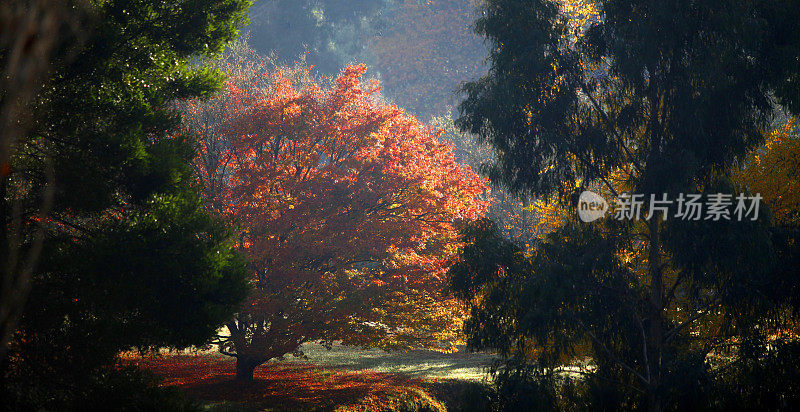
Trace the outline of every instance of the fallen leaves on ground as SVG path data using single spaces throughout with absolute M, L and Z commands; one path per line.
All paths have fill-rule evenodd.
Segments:
M 151 370 L 163 379 L 162 384 L 182 388 L 190 397 L 209 403 L 234 403 L 244 408 L 253 408 L 280 411 L 310 410 L 346 412 L 382 410 L 386 411 L 397 410 L 411 406 L 429 411 L 445 411 L 446 407 L 427 392 L 426 385 L 431 381 L 397 374 L 366 371 L 354 372 L 324 369 L 312 364 L 302 364 L 268 363 L 256 369 L 253 382 L 235 382 L 235 362 L 231 359 L 213 355 L 155 355 L 155 356 L 121 358 L 123 362 L 131 362 L 142 368 Z

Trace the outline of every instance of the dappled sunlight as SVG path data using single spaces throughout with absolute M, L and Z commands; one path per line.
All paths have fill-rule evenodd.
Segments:
M 252 407 L 268 407 L 283 410 L 331 410 L 341 406 L 358 410 L 365 405 L 379 408 L 392 399 L 405 397 L 412 392 L 424 397 L 427 385 L 435 384 L 438 380 L 412 377 L 402 374 L 367 371 L 357 372 L 324 369 L 313 364 L 292 362 L 268 363 L 256 369 L 253 382 L 235 382 L 235 361 L 216 355 L 156 355 L 142 357 L 125 356 L 122 362 L 132 362 L 143 368 L 151 370 L 163 379 L 162 384 L 183 388 L 190 397 L 211 403 L 233 402 Z
M 329 350 L 318 344 L 305 344 L 302 348 L 303 353 L 316 364 L 329 368 L 353 371 L 368 370 L 378 372 L 400 373 L 422 378 L 455 379 L 462 379 L 480 381 L 488 379 L 487 368 L 495 357 L 490 354 L 469 352 L 464 346 L 460 346 L 459 351 L 451 353 L 444 353 L 425 350 L 397 351 L 389 352 L 379 349 L 359 349 L 336 344 Z M 308 363 L 305 359 L 288 356 L 284 362 L 293 363 Z
M 642 411 L 800 411 L 800 165 L 800 0 L 170 0 L 2 0 L 0 7 L 0 321 L 0 396 L 7 411 L 264 411 L 399 412 L 631 410 Z

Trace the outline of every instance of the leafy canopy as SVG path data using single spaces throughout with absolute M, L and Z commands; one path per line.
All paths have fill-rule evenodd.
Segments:
M 10 375 L 21 392 L 15 393 L 21 409 L 64 409 L 81 394 L 78 388 L 113 360 L 118 351 L 134 347 L 202 345 L 222 322 L 229 318 L 247 290 L 244 262 L 233 249 L 228 229 L 204 210 L 191 175 L 190 162 L 195 156 L 192 141 L 176 132 L 180 119 L 172 104 L 176 99 L 211 96 L 223 83 L 220 72 L 193 63 L 199 58 L 214 55 L 237 35 L 250 2 L 243 0 L 188 0 L 165 2 L 112 0 L 86 2 L 88 20 L 82 27 L 81 46 L 57 52 L 51 76 L 35 101 L 31 133 L 15 145 L 11 164 L 0 178 L 3 239 L 13 230 L 30 249 L 42 230 L 43 246 L 41 262 L 34 272 L 30 299 L 13 342 Z M 37 218 L 44 193 L 52 193 L 52 205 L 44 218 Z M 21 228 L 12 225 L 17 216 L 23 216 Z M 52 380 L 40 380 L 43 369 Z
M 476 219 L 484 214 L 488 203 L 478 198 L 486 189 L 485 182 L 455 160 L 452 146 L 439 140 L 442 133 L 380 101 L 377 85 L 362 82 L 363 66 L 347 66 L 328 88 L 312 82 L 300 86 L 281 71 L 261 75 L 258 85 L 230 86 L 232 115 L 220 125 L 227 139 L 225 143 L 202 146 L 209 150 L 200 160 L 204 165 L 213 158 L 226 167 L 202 167 L 221 176 L 225 184 L 214 201 L 220 211 L 240 226 L 240 247 L 249 257 L 256 289 L 249 302 L 228 327 L 232 334 L 222 349 L 258 363 L 294 351 L 305 341 L 341 339 L 344 343 L 389 348 L 417 346 L 436 347 L 441 340 L 445 348 L 457 338 L 458 308 L 444 290 L 445 272 L 458 248 L 454 221 Z M 220 136 L 202 129 L 202 136 Z
M 780 23 L 800 12 L 796 4 L 782 1 L 753 2 L 729 1 L 679 2 L 614 0 L 591 3 L 538 0 L 488 0 L 475 27 L 491 43 L 489 74 L 465 86 L 459 126 L 491 144 L 497 156 L 489 176 L 517 194 L 539 196 L 571 211 L 579 193 L 589 188 L 610 198 L 624 192 L 644 194 L 646 212 L 652 195 L 676 198 L 679 193 L 739 193 L 748 189 L 731 180 L 731 171 L 762 139 L 778 104 L 792 110 L 797 90 L 791 86 L 796 70 L 797 32 Z M 465 261 L 453 271 L 456 288 L 472 305 L 472 315 L 466 330 L 476 348 L 500 348 L 516 371 L 536 366 L 548 371 L 563 365 L 581 366 L 592 384 L 608 389 L 596 402 L 658 410 L 703 403 L 712 362 L 726 355 L 746 355 L 775 337 L 788 302 L 770 285 L 795 283 L 784 271 L 774 270 L 783 259 L 776 232 L 769 227 L 769 214 L 762 211 L 759 221 L 689 221 L 676 219 L 674 203 L 665 222 L 659 212 L 651 220 L 616 220 L 608 218 L 591 225 L 578 222 L 574 215 L 554 221 L 554 229 L 531 254 L 499 237 L 491 225 L 481 224 L 466 232 L 470 245 L 464 252 Z M 591 368 L 579 362 L 591 358 Z

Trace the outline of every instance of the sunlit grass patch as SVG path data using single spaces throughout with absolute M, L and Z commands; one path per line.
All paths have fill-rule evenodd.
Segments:
M 344 412 L 382 410 L 407 410 L 444 411 L 446 406 L 432 395 L 431 385 L 436 385 L 437 379 L 415 377 L 405 374 L 381 372 L 368 370 L 359 372 L 348 371 L 341 369 L 328 369 L 306 362 L 270 362 L 256 369 L 253 383 L 234 382 L 235 369 L 233 360 L 217 355 L 187 355 L 183 354 L 146 357 L 128 357 L 125 361 L 131 361 L 141 367 L 152 370 L 163 378 L 163 384 L 180 387 L 191 397 L 202 401 L 211 406 L 212 410 L 335 411 Z
M 306 344 L 301 348 L 309 360 L 288 357 L 283 363 L 305 363 L 312 362 L 323 367 L 354 371 L 361 371 L 366 370 L 378 372 L 399 373 L 421 378 L 457 379 L 461 380 L 482 381 L 487 380 L 487 368 L 494 358 L 491 354 L 471 353 L 462 347 L 460 351 L 453 353 L 446 353 L 424 350 L 386 352 L 379 349 L 360 349 L 339 345 L 335 345 L 329 350 L 317 344 Z

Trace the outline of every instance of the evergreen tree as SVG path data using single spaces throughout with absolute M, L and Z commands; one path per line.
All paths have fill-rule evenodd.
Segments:
M 497 235 L 490 225 L 479 225 L 466 232 L 472 245 L 465 250 L 464 262 L 453 271 L 456 288 L 474 305 L 467 331 L 475 348 L 498 348 L 518 371 L 536 365 L 544 371 L 590 357 L 594 366 L 585 370 L 597 407 L 668 409 L 702 405 L 714 363 L 756 352 L 781 328 L 775 320 L 785 314 L 786 302 L 768 285 L 797 281 L 775 267 L 780 263 L 764 207 L 758 220 L 676 220 L 676 198 L 679 193 L 709 195 L 721 193 L 735 196 L 747 190 L 729 180 L 730 170 L 761 140 L 777 105 L 795 108 L 797 95 L 797 26 L 784 23 L 800 13 L 796 1 L 644 1 L 616 0 L 583 3 L 584 9 L 566 7 L 577 3 L 542 0 L 488 0 L 475 28 L 491 42 L 490 74 L 465 86 L 459 126 L 489 142 L 498 155 L 490 177 L 518 193 L 543 197 L 557 196 L 562 206 L 574 207 L 580 192 L 588 188 L 610 197 L 629 192 L 643 195 L 642 220 L 607 218 L 589 225 L 572 217 L 546 237 L 530 256 Z M 674 201 L 666 211 L 647 212 L 665 192 Z
M 222 76 L 216 71 L 193 62 L 218 54 L 227 42 L 236 37 L 250 3 L 246 0 L 191 0 L 167 2 L 112 0 L 86 2 L 87 20 L 81 28 L 83 42 L 77 47 L 56 49 L 50 76 L 33 101 L 30 132 L 13 144 L 10 163 L 3 165 L 0 202 L 4 245 L 19 239 L 23 256 L 35 248 L 37 239 L 42 239 L 42 258 L 32 277 L 30 297 L 17 329 L 9 329 L 12 354 L 2 370 L 19 408 L 67 409 L 79 395 L 80 387 L 125 348 L 202 345 L 232 313 L 247 291 L 245 264 L 233 250 L 228 229 L 203 210 L 189 164 L 195 158 L 194 143 L 177 131 L 180 119 L 172 103 L 178 99 L 209 96 L 221 86 Z M 43 194 L 49 194 L 49 210 L 42 214 Z M 19 270 L 12 263 L 2 269 Z M 10 292 L 3 286 L 4 302 Z

